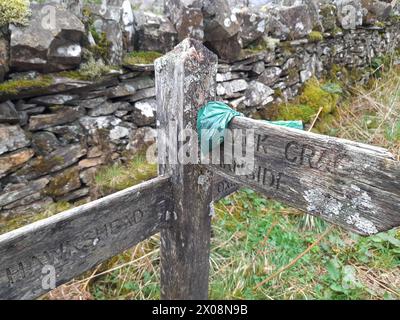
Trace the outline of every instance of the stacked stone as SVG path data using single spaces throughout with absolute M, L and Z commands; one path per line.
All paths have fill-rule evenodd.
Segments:
M 397 31 L 397 25 L 384 28 L 372 27 L 343 32 L 334 35 L 326 33 L 321 41 L 315 42 L 306 38 L 298 40 L 282 42 L 262 52 L 250 54 L 241 59 L 230 64 L 219 64 L 217 79 L 218 82 L 217 91 L 219 99 L 229 104 L 249 116 L 258 110 L 266 108 L 270 105 L 287 101 L 296 96 L 305 82 L 314 76 L 319 78 L 328 74 L 334 67 L 345 68 L 349 70 L 362 70 L 369 66 L 374 58 L 393 52 L 400 45 L 400 36 Z
M 97 83 L 87 83 L 79 88 L 71 91 L 54 93 L 53 89 L 47 92 L 45 87 L 40 96 L 28 96 L 23 99 L 18 98 L 0 103 L 0 215 L 5 217 L 42 211 L 50 204 L 57 201 L 75 201 L 90 197 L 94 174 L 97 168 L 104 164 L 124 160 L 130 154 L 134 154 L 147 145 L 154 143 L 156 135 L 154 127 L 156 104 L 155 100 L 154 79 L 151 72 L 128 72 L 122 75 Z
M 304 83 L 313 76 L 321 77 L 337 66 L 352 69 L 362 69 L 369 66 L 374 57 L 392 52 L 399 47 L 400 37 L 398 23 L 386 21 L 385 25 L 375 23 L 387 18 L 391 1 L 344 0 L 324 1 L 299 0 L 269 1 L 265 8 L 265 1 L 231 0 L 228 7 L 226 1 L 167 0 L 167 17 L 155 12 L 133 11 L 128 0 L 108 0 L 106 12 L 96 4 L 91 4 L 92 26 L 98 32 L 105 32 L 112 43 L 110 61 L 120 64 L 124 50 L 132 46 L 136 49 L 166 52 L 186 36 L 200 38 L 220 56 L 217 78 L 217 98 L 248 115 L 296 96 Z M 125 160 L 129 154 L 133 154 L 155 141 L 155 97 L 153 66 L 131 66 L 121 74 L 114 72 L 94 82 L 65 78 L 59 73 L 52 74 L 51 85 L 23 89 L 16 93 L 0 91 L 0 216 L 39 212 L 55 201 L 76 201 L 93 196 L 93 178 L 96 170 L 104 164 Z M 38 72 L 46 73 L 78 68 L 88 30 L 83 23 L 82 0 L 58 0 L 67 8 L 55 6 L 56 14 L 63 17 L 50 33 L 41 23 L 46 12 L 42 6 L 32 5 L 34 22 L 24 28 L 11 26 L 9 34 L 0 28 L 0 78 L 36 77 Z M 344 14 L 349 6 L 356 8 L 354 21 Z M 318 30 L 317 39 L 309 36 L 312 30 Z M 255 40 L 265 47 L 253 46 Z M 160 8 L 162 0 L 155 0 Z

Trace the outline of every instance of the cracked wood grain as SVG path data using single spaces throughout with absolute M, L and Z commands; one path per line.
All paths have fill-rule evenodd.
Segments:
M 100 199 L 15 230 L 0 236 L 0 299 L 33 299 L 49 291 L 42 283 L 46 273 L 42 267 L 53 266 L 56 274 L 56 286 L 61 285 L 102 262 L 130 248 L 140 242 L 159 232 L 162 227 L 166 226 L 165 220 L 167 211 L 172 211 L 171 191 L 169 177 L 159 177 Z
M 214 172 L 239 185 L 254 188 L 266 196 L 283 202 L 289 205 L 363 235 L 369 235 L 400 226 L 400 163 L 385 149 L 351 141 L 278 126 L 242 117 L 236 117 L 230 125 L 230 129 L 254 130 L 254 166 L 249 174 L 237 175 L 238 164 L 228 158 L 223 159 L 223 145 L 221 149 L 222 164 L 211 166 Z

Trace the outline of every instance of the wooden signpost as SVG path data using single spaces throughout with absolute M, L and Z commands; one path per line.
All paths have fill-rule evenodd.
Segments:
M 212 203 L 242 187 L 252 188 L 267 196 L 361 234 L 368 235 L 400 226 L 400 164 L 384 149 L 349 141 L 282 127 L 242 117 L 234 118 L 228 129 L 252 132 L 251 140 L 227 139 L 217 152 L 222 161 L 216 164 L 186 163 L 178 161 L 187 155 L 178 151 L 184 144 L 196 148 L 198 140 L 186 140 L 185 131 L 196 129 L 197 110 L 207 102 L 215 99 L 217 57 L 198 41 L 186 39 L 171 52 L 156 61 L 157 126 L 165 135 L 158 135 L 159 177 L 125 190 L 10 232 L 0 236 L 0 299 L 33 299 L 51 290 L 43 281 L 49 268 L 54 268 L 56 286 L 63 284 L 95 266 L 161 231 L 161 298 L 166 299 L 208 299 L 208 288 L 211 218 L 210 214 Z M 254 150 L 251 171 L 245 174 L 238 173 L 242 164 L 227 156 L 225 150 L 240 145 L 246 147 L 249 143 Z M 165 140 L 165 136 L 176 137 L 177 145 Z

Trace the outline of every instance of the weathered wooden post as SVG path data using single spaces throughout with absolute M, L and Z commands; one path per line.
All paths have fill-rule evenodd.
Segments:
M 171 175 L 175 205 L 174 212 L 167 214 L 166 218 L 171 220 L 171 226 L 161 232 L 161 299 L 208 299 L 208 289 L 211 219 L 209 214 L 212 197 L 212 174 L 203 166 L 196 165 L 194 161 L 189 164 L 183 164 L 182 160 L 187 156 L 182 150 L 192 147 L 197 150 L 197 137 L 191 137 L 187 142 L 187 130 L 196 130 L 197 110 L 208 101 L 215 99 L 215 81 L 217 70 L 217 56 L 207 49 L 201 42 L 191 39 L 185 39 L 171 52 L 155 61 L 156 79 L 158 142 L 159 173 Z

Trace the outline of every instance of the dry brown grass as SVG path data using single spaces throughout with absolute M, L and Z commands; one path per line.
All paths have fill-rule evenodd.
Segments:
M 382 75 L 382 78 L 371 82 L 369 88 L 361 87 L 355 87 L 351 88 L 354 94 L 352 98 L 337 110 L 338 116 L 336 126 L 338 129 L 338 136 L 348 139 L 384 147 L 390 150 L 399 161 L 400 159 L 400 66 L 398 65 L 393 67 Z

